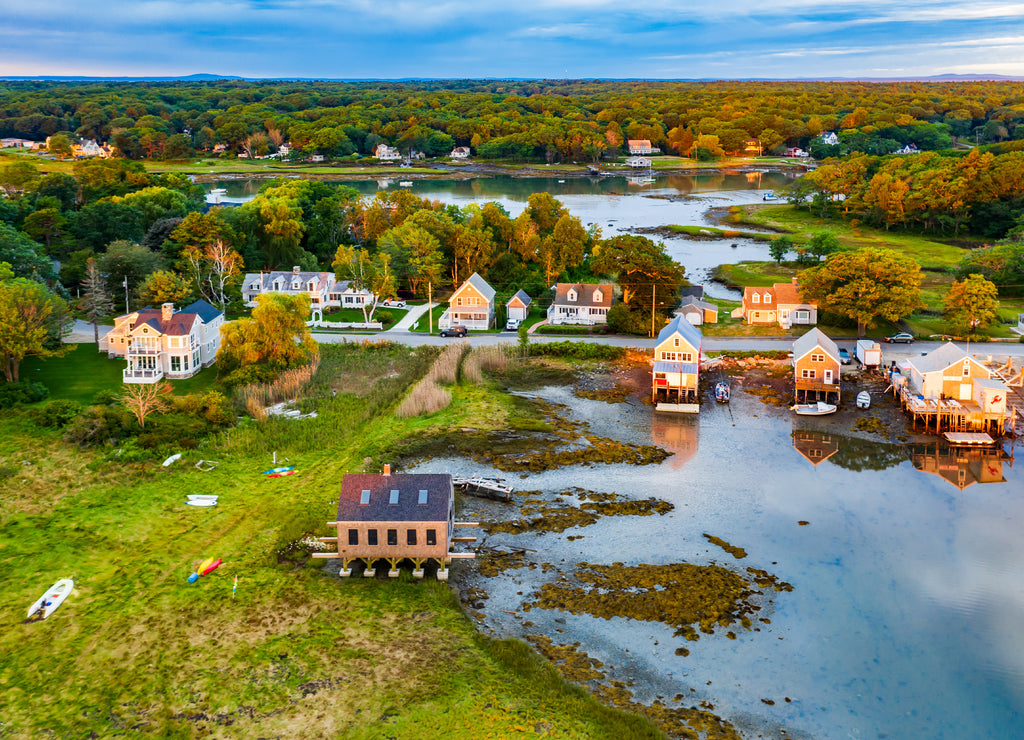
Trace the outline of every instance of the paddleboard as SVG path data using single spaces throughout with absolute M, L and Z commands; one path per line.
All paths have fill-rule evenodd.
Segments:
M 201 574 L 215 561 L 215 558 L 211 557 L 202 561 L 198 567 L 195 571 Z
M 217 505 L 217 500 L 189 500 L 185 502 L 190 506 L 201 507 L 211 507 Z
M 181 458 L 181 453 L 177 453 L 168 457 L 162 464 L 163 467 L 167 467 L 169 466 Z
M 279 467 L 268 470 L 262 472 L 263 475 L 267 475 L 283 473 L 294 470 L 294 466 L 286 466 L 284 467 Z
M 285 471 L 276 473 L 269 474 L 267 477 L 270 478 L 277 478 L 292 475 L 299 471 L 293 469 Z
M 222 563 L 222 559 L 216 559 L 205 567 L 201 566 L 199 571 L 200 575 L 206 575 L 217 569 Z
M 48 589 L 28 610 L 28 617 L 32 617 L 37 612 L 41 610 L 43 619 L 46 618 L 55 611 L 73 590 L 73 581 L 70 579 L 61 579 Z
M 207 495 L 194 494 L 186 496 L 189 501 L 215 501 L 218 499 L 218 495 Z

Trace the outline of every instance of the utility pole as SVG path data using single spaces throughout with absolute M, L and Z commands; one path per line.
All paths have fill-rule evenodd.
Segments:
M 655 323 L 655 307 L 656 285 L 652 285 L 652 297 L 651 320 L 651 338 L 655 337 L 654 333 Z
M 428 279 L 428 302 L 427 306 L 428 320 L 428 330 L 429 334 L 432 334 L 432 283 Z
M 128 284 L 127 275 L 124 276 L 123 286 L 125 290 L 125 296 L 126 314 L 130 313 L 129 305 Z

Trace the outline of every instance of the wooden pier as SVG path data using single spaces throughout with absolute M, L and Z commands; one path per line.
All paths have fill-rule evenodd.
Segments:
M 1007 357 L 1006 363 L 990 368 L 993 374 L 1005 383 L 1007 387 L 1007 411 L 1010 417 L 1007 426 L 1011 433 L 1016 433 L 1018 422 L 1024 429 L 1024 367 L 1015 367 L 1013 357 Z
M 452 476 L 453 486 L 460 489 L 467 494 L 490 499 L 507 502 L 511 500 L 512 486 L 505 485 L 496 480 L 478 477 L 471 478 Z
M 949 398 L 937 399 L 922 398 L 905 385 L 901 387 L 891 386 L 905 412 L 911 416 L 913 425 L 923 424 L 925 433 L 930 431 L 936 434 L 947 432 L 970 433 L 986 433 L 1002 437 L 1007 431 L 1014 432 L 1013 413 L 1008 407 L 1007 412 L 984 412 L 976 402 L 968 400 L 961 401 Z

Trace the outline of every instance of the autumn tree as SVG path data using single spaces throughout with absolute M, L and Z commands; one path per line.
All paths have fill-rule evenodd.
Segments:
M 954 282 L 944 300 L 945 316 L 948 322 L 959 332 L 971 335 L 991 324 L 996 317 L 999 304 L 997 286 L 980 274 L 972 274 L 962 280 Z
M 381 236 L 378 245 L 381 250 L 391 255 L 393 267 L 397 277 L 406 280 L 414 294 L 418 294 L 421 285 L 428 282 L 436 288 L 444 272 L 444 258 L 438 240 L 428 231 L 410 219 L 398 227 L 390 229 Z
M 140 427 L 144 428 L 146 418 L 152 413 L 166 410 L 169 405 L 167 399 L 172 390 L 170 383 L 126 383 L 117 398 L 135 417 Z
M 185 304 L 193 295 L 194 288 L 191 281 L 170 270 L 157 270 L 146 277 L 137 290 L 142 305 L 156 306 L 164 303 Z
M 98 324 L 101 319 L 110 315 L 114 310 L 112 298 L 94 258 L 90 257 L 86 263 L 85 279 L 83 285 L 84 290 L 80 301 L 87 319 L 94 327 L 94 342 L 99 346 Z
M 309 294 L 266 293 L 258 296 L 251 315 L 225 324 L 222 329 L 221 344 L 218 354 L 218 369 L 228 384 L 273 380 L 283 371 L 306 364 L 316 355 L 317 348 L 306 323 L 310 313 Z
M 40 283 L 30 279 L 9 277 L 13 273 L 8 265 L 0 263 L 3 268 L 0 272 L 4 277 L 0 281 L 0 359 L 3 363 L 4 374 L 8 382 L 18 382 L 20 365 L 26 356 L 52 357 L 64 354 L 71 345 L 61 345 L 60 339 L 68 322 L 68 312 L 66 303 Z
M 394 298 L 396 294 L 396 280 L 391 268 L 391 255 L 384 251 L 372 256 L 364 249 L 343 245 L 338 248 L 332 265 L 337 280 L 350 282 L 352 290 L 368 290 L 374 296 L 368 310 L 366 302 L 362 306 L 364 322 L 369 324 L 380 301 L 386 298 Z
M 239 253 L 224 241 L 218 240 L 203 247 L 196 245 L 187 245 L 182 254 L 182 260 L 186 266 L 187 274 L 200 294 L 211 303 L 219 304 L 222 311 L 227 307 L 226 290 L 241 277 L 243 261 Z
M 912 259 L 892 250 L 871 247 L 852 251 L 834 253 L 822 264 L 803 271 L 799 274 L 800 293 L 803 300 L 817 302 L 819 309 L 849 317 L 858 322 L 858 336 L 864 336 L 866 328 L 879 317 L 893 322 L 911 313 L 921 306 L 921 273 L 918 264 Z

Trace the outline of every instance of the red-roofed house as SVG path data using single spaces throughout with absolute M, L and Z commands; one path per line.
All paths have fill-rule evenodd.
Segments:
M 576 324 L 603 324 L 607 322 L 607 313 L 613 301 L 613 285 L 607 284 L 557 283 L 555 287 L 555 297 L 547 312 L 547 318 L 550 324 L 556 325 L 565 323 Z
M 650 140 L 628 140 L 627 143 L 628 150 L 631 155 L 644 154 L 651 154 L 658 150 L 653 147 Z
M 220 329 L 224 320 L 223 313 L 201 299 L 179 311 L 175 311 L 172 303 L 163 303 L 160 309 L 147 308 L 115 318 L 114 327 L 103 340 L 107 345 L 108 357 L 123 357 L 129 365 L 123 370 L 123 383 L 154 383 L 164 378 L 177 379 L 190 377 L 215 361 L 220 342 Z
M 733 311 L 733 317 L 741 317 L 749 324 L 770 324 L 775 323 L 787 329 L 794 325 L 813 325 L 817 323 L 817 303 L 804 301 L 800 298 L 798 282 L 794 277 L 791 283 L 777 283 L 769 287 L 748 286 L 744 290 L 742 306 Z

